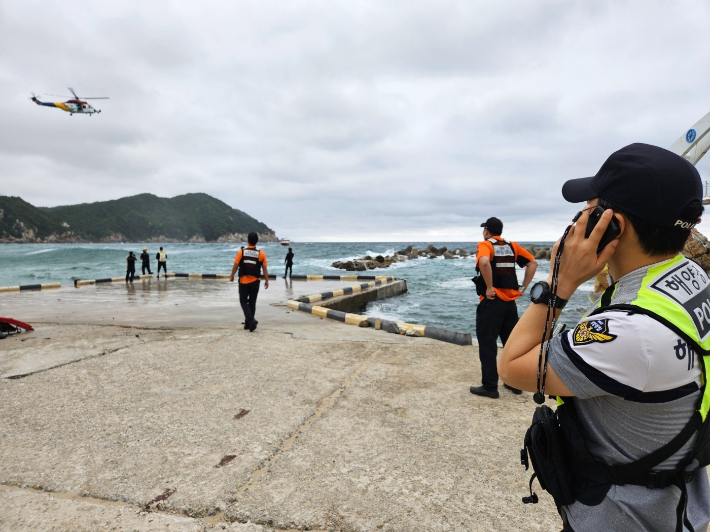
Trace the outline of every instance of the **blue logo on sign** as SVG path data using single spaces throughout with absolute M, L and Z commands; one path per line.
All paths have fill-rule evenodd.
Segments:
M 695 129 L 690 129 L 686 134 L 686 140 L 688 143 L 692 143 L 695 139 L 697 134 Z

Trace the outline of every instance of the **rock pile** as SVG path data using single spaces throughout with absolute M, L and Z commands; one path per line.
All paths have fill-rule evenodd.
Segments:
M 367 256 L 348 261 L 338 261 L 331 263 L 333 267 L 350 271 L 363 271 L 388 267 L 392 264 L 418 258 L 427 258 L 434 259 L 442 256 L 446 259 L 464 258 L 476 255 L 476 249 L 469 252 L 461 248 L 450 250 L 445 246 L 438 248 L 430 244 L 425 248 L 420 250 L 410 245 L 405 249 L 396 251 L 393 256 L 385 256 L 379 255 L 375 257 Z M 704 270 L 710 274 L 710 241 L 694 228 L 690 237 L 686 243 L 682 253 L 700 264 Z M 537 260 L 551 260 L 551 247 L 537 247 L 533 245 L 525 247 Z
M 380 268 L 386 268 L 395 263 L 420 258 L 428 258 L 433 259 L 442 256 L 446 259 L 464 258 L 475 254 L 475 250 L 470 253 L 460 247 L 450 251 L 445 245 L 440 248 L 436 248 L 433 244 L 429 244 L 425 249 L 419 250 L 410 245 L 405 249 L 395 252 L 393 256 L 385 256 L 379 255 L 374 258 L 368 255 L 360 258 L 348 261 L 337 261 L 331 264 L 333 267 L 350 271 L 362 271 Z
M 528 246 L 524 248 L 531 253 L 532 256 L 536 259 L 546 260 L 550 260 L 551 256 L 551 247 L 535 247 L 533 244 Z

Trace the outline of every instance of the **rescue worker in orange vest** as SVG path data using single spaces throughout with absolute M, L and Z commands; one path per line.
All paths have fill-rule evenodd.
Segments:
M 258 235 L 255 231 L 248 234 L 248 247 L 240 249 L 235 258 L 229 281 L 234 282 L 235 274 L 238 270 L 240 303 L 245 317 L 244 328 L 252 332 L 256 329 L 258 322 L 255 317 L 256 302 L 260 286 L 262 271 L 265 279 L 264 287 L 268 290 L 269 282 L 266 254 L 262 251 L 255 248 L 258 241 Z
M 499 218 L 492 217 L 482 224 L 484 241 L 478 244 L 476 270 L 480 272 L 476 282 L 477 292 L 480 298 L 476 313 L 476 335 L 478 339 L 482 378 L 482 386 L 470 386 L 470 392 L 476 395 L 498 399 L 497 338 L 505 345 L 518 320 L 517 306 L 515 301 L 527 288 L 537 270 L 537 262 L 529 252 L 514 242 L 507 242 L 502 238 L 503 224 Z M 519 287 L 515 269 L 515 264 L 525 269 L 522 291 Z M 504 384 L 506 388 L 516 394 L 521 394 L 522 391 Z

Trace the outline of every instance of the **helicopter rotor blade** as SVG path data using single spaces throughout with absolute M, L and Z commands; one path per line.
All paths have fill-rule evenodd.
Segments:
M 84 100 L 88 100 L 93 99 L 91 100 L 98 99 L 111 99 L 108 97 L 85 97 L 81 98 Z
M 79 98 L 76 94 L 73 88 L 69 87 L 68 86 L 68 91 L 69 89 L 72 94 L 73 94 L 76 99 L 80 99 Z

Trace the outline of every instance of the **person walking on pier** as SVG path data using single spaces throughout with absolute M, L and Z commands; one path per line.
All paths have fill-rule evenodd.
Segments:
M 126 259 L 127 268 L 126 273 L 126 282 L 133 282 L 135 273 L 135 263 L 137 258 L 131 250 Z
M 255 231 L 248 234 L 248 247 L 240 249 L 235 258 L 229 280 L 233 283 L 235 275 L 238 270 L 240 303 L 245 317 L 244 328 L 252 332 L 256 329 L 258 322 L 255 318 L 256 303 L 261 281 L 262 269 L 265 280 L 264 286 L 267 290 L 269 286 L 269 280 L 266 254 L 262 251 L 257 249 L 258 235 Z
M 166 267 L 167 259 L 167 253 L 163 249 L 163 247 L 160 247 L 159 251 L 156 255 L 156 259 L 158 260 L 158 264 L 157 277 L 159 280 L 161 267 L 163 269 L 166 279 L 167 277 L 167 271 Z
M 504 347 L 518 320 L 517 307 L 515 301 L 525 290 L 531 281 L 537 269 L 537 262 L 531 254 L 515 242 L 507 242 L 501 236 L 503 229 L 503 222 L 494 216 L 482 224 L 484 241 L 478 244 L 476 269 L 479 274 L 476 278 L 476 287 L 480 300 L 476 313 L 476 334 L 478 339 L 482 378 L 482 386 L 470 386 L 470 393 L 491 398 L 498 398 L 497 339 L 500 338 Z M 515 269 L 515 264 L 525 269 L 522 291 L 519 287 Z M 521 390 L 503 385 L 515 394 L 522 394 Z
M 140 256 L 140 258 L 142 262 L 142 275 L 146 275 L 146 269 L 151 276 L 152 272 L 150 266 L 150 257 L 147 251 L 147 248 L 143 248 L 143 252 Z
M 291 247 L 289 247 L 289 250 L 285 258 L 285 269 L 284 278 L 289 277 L 292 275 L 293 260 L 294 254 Z

